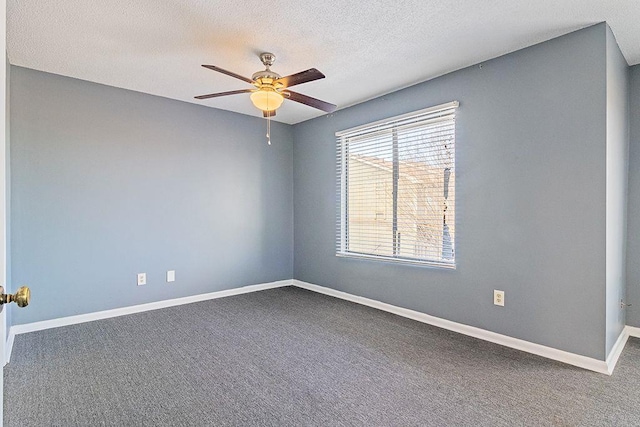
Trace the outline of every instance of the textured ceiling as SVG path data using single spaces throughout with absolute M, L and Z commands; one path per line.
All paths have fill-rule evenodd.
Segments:
M 640 0 L 397 0 L 352 1 L 328 0 L 317 1 L 184 0 L 8 0 L 8 55 L 11 64 L 255 116 L 262 116 L 251 104 L 248 94 L 198 101 L 193 96 L 222 91 L 249 88 L 248 83 L 202 68 L 200 64 L 212 64 L 248 77 L 263 68 L 257 55 L 265 50 L 277 56 L 273 69 L 283 76 L 314 67 L 326 74 L 325 79 L 296 86 L 296 91 L 336 104 L 341 108 L 603 21 L 609 23 L 628 62 L 632 65 L 640 62 Z M 309 107 L 286 100 L 275 119 L 287 123 L 295 123 L 325 114 Z

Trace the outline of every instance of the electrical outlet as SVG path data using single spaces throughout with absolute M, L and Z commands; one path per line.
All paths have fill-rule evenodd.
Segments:
M 505 292 L 500 290 L 494 290 L 494 305 L 503 306 L 505 305 Z
M 175 280 L 175 270 L 169 270 L 171 271 L 167 271 L 167 275 L 166 278 L 167 282 L 174 282 Z
M 138 273 L 137 278 L 137 286 L 146 285 L 146 273 Z

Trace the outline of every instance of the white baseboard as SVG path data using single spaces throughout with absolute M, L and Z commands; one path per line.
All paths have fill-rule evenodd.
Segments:
M 131 306 L 84 314 L 18 325 L 11 326 L 9 332 L 5 349 L 5 358 L 7 364 L 10 360 L 15 335 L 87 322 L 137 313 L 219 298 L 293 285 L 291 279 L 247 286 L 220 291 L 178 298 Z
M 5 361 L 9 364 L 15 335 L 87 322 L 186 304 L 292 285 L 301 288 L 371 307 L 407 318 L 480 339 L 600 373 L 611 375 L 629 337 L 640 337 L 640 328 L 626 326 L 615 343 L 606 361 L 596 359 L 537 344 L 467 325 L 440 318 L 423 313 L 325 287 L 294 279 L 247 286 L 221 291 L 108 310 L 12 326 L 9 331 L 5 349 Z
M 489 331 L 422 313 L 363 297 L 293 279 L 293 285 L 298 287 L 368 306 L 411 319 L 501 345 L 530 353 L 600 373 L 611 375 L 613 369 L 626 340 L 622 339 L 624 331 L 614 347 L 619 354 L 613 358 L 613 350 L 610 357 L 612 365 L 610 370 L 608 361 L 604 361 L 537 344 Z
M 625 329 L 627 332 L 629 337 L 633 337 L 640 338 L 640 328 L 637 327 L 627 326 L 626 325 Z
M 611 375 L 624 348 L 630 335 L 629 334 L 629 326 L 625 326 L 619 336 L 611 350 L 606 360 L 608 374 Z
M 15 334 L 11 332 L 11 330 L 10 329 L 5 346 L 5 364 L 9 363 L 10 361 L 11 354 L 15 336 Z

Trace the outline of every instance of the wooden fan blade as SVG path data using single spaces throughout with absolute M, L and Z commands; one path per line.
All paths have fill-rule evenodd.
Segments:
M 202 65 L 203 67 L 222 73 L 230 76 L 244 81 L 248 83 L 252 84 L 254 83 L 252 79 L 248 78 L 227 70 L 211 65 Z
M 337 106 L 324 101 L 319 100 L 306 95 L 287 90 L 282 92 L 287 98 L 293 101 L 301 103 L 321 110 L 330 113 L 336 110 Z
M 194 97 L 197 99 L 206 99 L 223 96 L 230 95 L 245 93 L 251 92 L 254 90 L 252 89 L 243 89 L 241 90 L 237 90 L 210 94 L 198 96 Z
M 276 111 L 274 110 L 270 111 L 263 111 L 263 117 L 265 118 L 270 117 L 274 117 L 276 115 Z
M 281 79 L 276 80 L 276 83 L 282 83 L 284 88 L 290 87 L 296 85 L 320 79 L 325 78 L 325 75 L 318 70 L 314 68 L 308 70 L 280 78 Z

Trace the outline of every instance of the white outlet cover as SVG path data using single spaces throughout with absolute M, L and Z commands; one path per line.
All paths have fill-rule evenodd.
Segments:
M 146 273 L 139 273 L 137 276 L 137 286 L 146 285 Z
M 171 270 L 167 271 L 167 282 L 174 282 L 175 280 L 175 270 Z
M 500 290 L 494 290 L 494 304 L 500 306 L 504 306 L 505 304 L 505 292 Z

